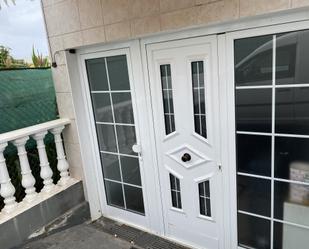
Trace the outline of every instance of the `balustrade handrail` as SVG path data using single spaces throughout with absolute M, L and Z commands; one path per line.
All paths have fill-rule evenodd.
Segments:
M 31 126 L 15 130 L 0 134 L 0 144 L 7 142 L 9 142 L 20 138 L 38 133 L 68 124 L 70 123 L 70 119 L 64 118 L 60 119 L 58 119 L 46 122 Z
M 27 152 L 25 146 L 27 141 L 32 137 L 36 141 L 40 164 L 40 177 L 42 178 L 44 186 L 41 192 L 42 194 L 46 193 L 50 193 L 53 189 L 57 188 L 52 179 L 53 173 L 48 160 L 45 146 L 44 139 L 48 132 L 50 132 L 54 135 L 57 157 L 57 168 L 60 174 L 60 179 L 57 184 L 59 186 L 64 186 L 69 183 L 71 179 L 69 175 L 69 166 L 64 151 L 61 134 L 66 125 L 70 123 L 69 119 L 64 118 L 51 121 L 8 132 L 6 133 L 0 134 L 0 196 L 3 197 L 5 206 L 0 212 L 7 214 L 14 212 L 18 206 L 29 203 L 41 198 L 37 198 L 38 194 L 35 188 L 35 179 L 31 171 L 31 166 L 30 168 Z M 25 190 L 26 195 L 24 199 L 19 203 L 16 202 L 15 193 L 15 188 L 11 182 L 11 180 L 3 153 L 9 142 L 16 146 L 18 154 L 22 179 L 21 184 Z

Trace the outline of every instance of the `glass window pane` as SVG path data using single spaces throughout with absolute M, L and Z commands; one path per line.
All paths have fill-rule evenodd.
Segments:
M 124 208 L 124 201 L 123 196 L 122 185 L 119 183 L 113 182 L 106 180 L 105 181 L 105 185 L 107 197 L 107 201 L 109 205 L 113 205 Z
M 101 153 L 101 155 L 102 165 L 104 178 L 110 179 L 113 180 L 121 181 L 120 171 L 119 160 L 118 156 L 116 155 L 109 154 L 105 153 Z
M 126 55 L 121 55 L 117 56 L 107 57 L 107 62 L 109 79 L 110 83 L 111 90 L 130 90 L 130 86 L 129 79 L 127 64 Z
M 248 212 L 265 216 L 270 216 L 271 206 L 271 181 L 269 180 L 262 179 L 251 177 L 238 175 L 237 178 L 238 203 L 238 208 L 239 210 Z
M 211 214 L 210 197 L 209 180 L 202 182 L 198 184 L 199 194 L 200 210 L 200 214 L 202 215 L 209 216 L 210 218 Z
M 246 131 L 267 132 L 271 132 L 271 125 L 272 109 L 271 105 L 272 101 L 272 89 L 237 89 L 236 92 L 236 125 L 238 131 Z
M 279 137 L 275 137 L 275 177 L 280 178 L 287 179 L 291 179 L 291 180 L 304 182 L 309 181 L 309 139 L 305 138 L 280 137 Z
M 293 88 L 284 88 L 276 89 L 276 111 L 275 109 L 276 117 L 276 132 L 279 133 L 304 134 L 309 135 L 309 87 L 295 87 Z
M 253 174 L 268 176 L 272 175 L 271 174 L 271 136 L 263 136 L 251 135 L 237 134 L 237 166 L 238 172 Z
M 270 221 L 265 219 L 260 218 L 238 213 L 238 242 L 239 246 L 246 248 L 270 249 Z
M 258 85 L 272 85 L 272 57 L 273 35 L 268 35 L 266 36 L 262 36 L 250 38 L 235 40 L 234 46 L 235 64 L 235 86 Z
M 114 110 L 115 120 L 116 123 L 133 124 L 134 124 L 133 110 L 132 105 L 131 94 L 129 93 L 112 93 L 113 106 Z
M 126 203 L 127 209 L 130 210 L 140 213 L 144 214 L 145 213 L 144 208 L 143 198 L 142 189 L 137 187 L 129 186 L 125 184 L 124 183 L 124 188 Z
M 129 157 L 121 156 L 121 165 L 123 180 L 126 183 L 128 183 L 141 186 L 141 179 L 139 166 L 139 162 L 138 158 Z
M 173 207 L 181 209 L 182 208 L 181 197 L 180 180 L 178 178 L 171 174 L 169 174 L 170 181 L 171 193 L 172 205 Z
M 309 226 L 309 220 L 308 216 L 309 212 L 309 185 L 298 184 L 283 182 L 275 181 L 274 192 L 275 199 L 274 200 L 274 217 L 277 219 L 292 222 L 297 224 Z
M 173 97 L 172 83 L 171 76 L 171 71 L 170 66 L 171 65 L 167 64 L 165 65 L 160 65 L 161 83 L 162 91 L 163 105 L 165 128 L 166 135 L 167 135 L 175 131 L 175 126 L 174 115 L 171 114 L 174 114 Z
M 119 150 L 119 153 L 123 154 L 132 155 L 137 155 L 134 151 L 133 153 L 132 147 L 136 142 L 135 128 L 134 126 L 130 126 L 116 125 L 117 134 Z
M 107 91 L 109 90 L 107 78 L 105 63 L 105 58 L 96 58 L 98 59 L 94 59 L 86 60 L 87 73 L 91 91 Z
M 116 141 L 114 126 L 112 125 L 101 124 L 97 124 L 97 132 L 99 143 L 100 150 L 104 151 L 113 152 L 117 152 Z
M 274 222 L 274 249 L 303 249 L 308 248 L 309 242 L 309 230 L 304 228 L 300 228 L 296 226 Z
M 281 34 L 277 35 L 276 44 L 276 84 L 298 84 L 309 83 L 309 71 L 307 67 L 309 60 L 309 51 L 308 47 L 309 41 L 309 30 L 305 30 L 303 31 L 299 31 Z
M 95 114 L 95 118 L 97 122 L 108 122 L 112 123 L 113 121 L 112 111 L 111 109 L 110 94 L 108 93 L 93 93 L 91 96 L 92 101 L 93 105 L 93 109 Z

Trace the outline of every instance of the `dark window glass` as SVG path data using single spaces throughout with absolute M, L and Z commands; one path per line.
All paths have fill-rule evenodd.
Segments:
M 297 181 L 305 182 L 309 180 L 309 139 L 303 138 L 281 137 L 275 137 L 275 177 L 280 178 L 289 179 Z
M 108 57 L 106 58 L 109 78 L 111 90 L 130 90 L 129 76 L 128 73 L 126 56 L 124 55 L 118 55 L 120 56 L 116 56 Z
M 143 214 L 145 213 L 144 208 L 143 198 L 142 189 L 137 187 L 129 186 L 125 184 L 124 183 L 124 188 L 126 203 L 127 209 L 130 210 Z
M 192 86 L 193 100 L 194 122 L 195 132 L 204 137 L 205 138 L 207 138 L 206 121 L 205 103 L 204 70 L 204 62 L 202 61 L 196 61 L 191 63 L 192 79 Z
M 260 218 L 238 213 L 238 243 L 240 247 L 246 248 L 269 249 L 270 247 L 270 221 L 265 219 Z
M 91 91 L 108 91 L 109 89 L 107 78 L 105 60 L 105 58 L 97 58 L 99 59 L 94 59 L 86 60 L 87 73 Z
M 163 105 L 165 128 L 166 135 L 167 135 L 175 131 L 174 111 L 173 100 L 173 92 L 171 76 L 171 69 L 169 64 L 164 64 L 166 65 L 160 65 L 161 83 L 162 91 Z
M 176 208 L 180 209 L 182 208 L 181 197 L 180 180 L 178 178 L 171 174 L 169 174 L 170 180 L 171 194 L 172 202 L 172 206 Z
M 309 219 L 304 217 L 308 217 L 309 204 L 309 185 L 298 184 L 283 182 L 275 181 L 274 190 L 274 217 L 277 219 L 299 224 L 309 226 Z
M 236 125 L 238 131 L 244 131 L 267 132 L 271 132 L 271 125 L 272 109 L 271 105 L 272 101 L 272 89 L 237 89 L 236 92 Z
M 238 172 L 254 174 L 258 175 L 271 176 L 271 136 L 246 135 L 242 134 L 237 134 L 237 166 Z
M 271 206 L 271 181 L 269 180 L 262 179 L 251 177 L 238 175 L 237 178 L 238 203 L 238 208 L 239 210 L 248 212 L 265 216 L 270 216 Z
M 309 41 L 309 30 L 300 31 L 281 34 L 277 35 L 276 44 L 276 84 L 298 84 L 309 83 L 309 71 L 307 67 L 309 60 L 309 51 L 308 47 Z
M 138 158 L 129 157 L 121 156 L 121 166 L 123 178 L 124 183 L 128 183 L 141 186 L 141 179 L 140 174 L 139 163 Z
M 113 152 L 117 152 L 116 141 L 114 126 L 115 125 L 97 124 L 97 133 L 99 141 L 99 144 L 100 150 L 104 151 Z
M 272 54 L 273 38 L 272 34 L 267 36 L 264 36 L 235 40 L 234 46 L 235 66 L 235 82 L 236 86 L 257 85 L 270 85 L 272 82 Z
M 124 208 L 124 202 L 123 195 L 122 184 L 105 180 L 105 185 L 107 197 L 107 201 L 109 205 L 112 205 Z
M 131 94 L 129 93 L 112 93 L 113 106 L 114 110 L 115 120 L 116 123 L 130 124 L 134 124 L 133 109 L 132 105 Z
M 309 87 L 295 87 L 293 88 L 284 88 L 276 89 L 276 105 L 275 116 L 276 114 L 275 125 L 276 133 L 304 134 L 309 135 Z
M 211 213 L 210 194 L 210 186 L 209 181 L 205 181 L 198 184 L 199 192 L 200 213 L 200 214 L 206 216 L 211 217 Z
M 273 249 L 303 249 L 308 248 L 309 242 L 309 230 L 307 229 L 291 225 L 279 223 L 280 222 L 274 222 L 274 241 L 273 239 L 274 245 Z
M 103 170 L 104 177 L 108 179 L 114 180 L 121 181 L 120 168 L 119 164 L 119 160 L 118 155 L 114 155 L 105 153 L 101 153 L 101 157 Z
M 112 111 L 111 107 L 110 94 L 108 93 L 92 93 L 91 96 L 93 104 L 94 114 L 95 112 L 95 118 L 97 122 L 108 122 L 112 123 L 113 121 Z
M 123 154 L 136 155 L 136 154 L 137 153 L 133 152 L 132 147 L 136 142 L 135 127 L 132 126 L 116 125 L 117 134 L 119 150 L 119 153 Z

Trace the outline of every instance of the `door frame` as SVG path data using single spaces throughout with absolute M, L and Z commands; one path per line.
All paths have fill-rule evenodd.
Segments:
M 237 186 L 236 175 L 237 171 L 236 158 L 236 135 L 235 137 L 236 130 L 235 123 L 236 125 L 235 114 L 235 93 L 234 70 L 234 40 L 244 38 L 246 38 L 264 35 L 269 35 L 279 33 L 296 31 L 305 29 L 309 29 L 309 20 L 290 23 L 257 28 L 249 29 L 240 31 L 230 32 L 226 34 L 225 45 L 224 44 L 225 52 L 226 70 L 224 83 L 222 86 L 222 93 L 225 93 L 226 100 L 223 103 L 227 111 L 226 123 L 228 124 L 227 129 L 223 129 L 225 134 L 223 134 L 227 139 L 227 151 L 223 155 L 222 159 L 224 164 L 228 165 L 229 171 L 230 199 L 229 203 L 230 211 L 230 215 L 229 213 L 231 224 L 231 248 L 244 249 L 238 246 L 237 223 Z M 273 222 L 271 225 L 271 249 L 273 248 Z M 273 202 L 273 197 L 271 201 Z M 272 190 L 273 192 L 273 185 Z

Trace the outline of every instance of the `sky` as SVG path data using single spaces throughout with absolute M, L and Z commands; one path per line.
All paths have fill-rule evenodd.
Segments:
M 0 12 L 0 45 L 2 45 L 11 48 L 11 54 L 14 59 L 24 59 L 29 62 L 31 60 L 32 48 L 34 44 L 36 50 L 46 56 L 48 55 L 48 46 L 44 22 L 40 2 L 40 0 L 16 0 L 16 5 L 14 5 L 8 0 L 9 6 L 5 5 L 3 0 L 0 0 L 1 7 Z

